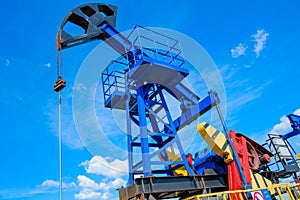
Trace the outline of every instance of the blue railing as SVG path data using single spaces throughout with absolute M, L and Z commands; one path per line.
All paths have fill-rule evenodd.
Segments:
M 102 83 L 103 87 L 104 101 L 107 101 L 115 91 L 125 91 L 125 73 L 133 67 L 141 65 L 140 61 L 147 58 L 151 58 L 153 62 L 156 62 L 164 65 L 171 65 L 177 67 L 184 67 L 185 61 L 179 41 L 167 36 L 147 28 L 142 27 L 137 25 L 133 29 L 127 37 L 127 38 L 131 43 L 131 50 L 117 59 L 110 62 L 110 63 L 102 73 Z
M 179 67 L 183 67 L 185 62 L 181 47 L 179 41 L 177 40 L 147 28 L 138 25 L 137 24 L 126 38 L 131 41 L 135 49 L 139 49 L 142 55 L 167 64 L 171 64 Z M 134 60 L 135 62 L 138 60 Z
M 107 101 L 110 97 L 115 91 L 125 92 L 125 77 L 126 69 L 128 69 L 128 64 L 125 59 L 122 56 L 121 58 L 111 61 L 110 63 L 102 73 L 102 82 L 104 98 L 104 101 Z

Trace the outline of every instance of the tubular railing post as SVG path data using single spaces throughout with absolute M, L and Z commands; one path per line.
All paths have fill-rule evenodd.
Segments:
M 243 184 L 243 189 L 250 189 L 251 187 L 252 186 L 247 183 L 245 176 L 243 172 L 243 170 L 239 161 L 239 159 L 236 152 L 233 144 L 229 133 L 224 119 L 219 106 L 217 103 L 216 107 L 218 114 L 224 130 L 225 134 L 226 134 L 229 145 L 231 147 L 234 160 L 235 164 L 236 163 L 239 173 L 240 176 L 242 180 Z

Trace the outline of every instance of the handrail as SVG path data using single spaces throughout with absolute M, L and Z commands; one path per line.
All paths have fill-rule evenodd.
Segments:
M 232 199 L 233 195 L 235 196 L 233 197 L 238 197 L 239 200 L 245 200 L 249 199 L 246 194 L 257 192 L 261 192 L 264 190 L 268 190 L 271 195 L 280 199 L 281 200 L 286 200 L 287 198 L 290 200 L 295 200 L 300 198 L 300 193 L 299 186 L 300 188 L 300 183 L 296 184 L 286 183 L 282 183 L 280 184 L 273 184 L 272 186 L 255 189 L 240 190 L 228 191 L 219 192 L 202 194 L 197 195 L 185 198 L 184 200 L 195 200 L 210 199 L 210 198 L 223 200 Z M 270 199 L 265 197 L 264 199 L 269 200 L 267 199 Z M 234 198 L 234 200 L 238 199 Z

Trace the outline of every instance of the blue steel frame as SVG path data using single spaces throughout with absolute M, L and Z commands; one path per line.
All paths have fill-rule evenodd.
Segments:
M 135 175 L 142 174 L 146 177 L 156 174 L 171 176 L 173 176 L 174 171 L 179 168 L 184 166 L 190 175 L 193 175 L 194 173 L 187 163 L 186 157 L 177 134 L 177 130 L 173 121 L 166 101 L 163 93 L 164 87 L 158 84 L 148 84 L 150 85 L 145 85 L 138 88 L 136 98 L 137 102 L 131 106 L 127 106 L 127 114 L 132 122 L 139 126 L 139 135 L 133 138 L 129 127 L 128 132 L 128 139 L 129 175 L 129 183 L 133 183 Z M 168 158 L 166 151 L 169 147 L 170 149 L 175 143 L 177 147 L 181 158 L 181 160 L 173 161 Z M 134 148 L 141 148 L 140 152 L 142 155 L 142 159 L 134 163 L 132 156 Z M 162 122 L 161 116 L 160 118 L 154 109 L 151 109 L 156 106 L 160 106 L 160 111 L 164 111 L 166 120 Z M 153 169 L 154 164 L 156 166 L 161 166 L 161 169 Z M 164 123 L 163 128 L 159 128 L 159 123 Z M 161 157 L 160 161 L 155 160 L 159 154 Z M 130 121 L 128 126 L 131 126 Z M 150 126 L 152 130 L 151 132 L 149 126 Z M 142 171 L 138 170 L 142 168 Z
M 172 119 L 163 91 L 164 91 L 176 98 L 170 89 L 163 86 L 158 83 L 144 84 L 135 89 L 135 94 L 130 93 L 129 85 L 125 81 L 125 92 L 127 96 L 126 106 L 127 118 L 127 132 L 129 177 L 128 184 L 134 183 L 134 179 L 136 175 L 141 175 L 148 177 L 158 173 L 161 176 L 174 176 L 174 171 L 184 166 L 189 175 L 194 175 L 194 171 L 189 167 L 185 154 L 178 136 L 176 132 L 194 120 L 199 116 L 218 104 L 219 100 L 216 92 L 209 92 L 209 96 L 205 98 L 191 107 L 185 112 L 185 116 L 174 120 Z M 132 42 L 123 36 L 110 25 L 103 23 L 101 29 L 108 35 L 105 41 L 125 58 L 127 59 L 128 72 L 134 68 L 136 69 L 142 65 L 154 63 L 159 66 L 164 67 L 177 71 L 179 76 L 184 77 L 188 75 L 188 70 L 183 67 L 184 60 L 176 54 L 170 54 L 170 50 L 175 50 L 174 45 L 178 45 L 176 41 L 172 47 L 169 47 L 165 53 L 159 49 L 154 50 L 135 44 L 136 39 Z M 168 151 L 172 153 L 173 145 L 176 145 L 179 152 L 178 156 L 180 160 L 173 161 L 168 156 Z M 159 56 L 152 56 L 153 52 L 168 57 L 172 57 L 171 61 L 165 62 L 158 60 Z M 165 113 L 164 120 L 151 108 L 155 105 L 161 106 L 159 110 Z M 139 135 L 132 135 L 131 129 L 132 122 L 136 124 L 139 128 Z M 135 161 L 133 156 L 136 151 L 142 154 L 140 160 Z M 129 81 L 128 73 L 124 73 L 125 80 Z M 105 102 L 106 106 L 110 104 L 106 103 L 112 99 L 108 97 Z M 163 124 L 162 128 L 159 128 L 159 123 Z M 152 133 L 149 129 L 149 126 L 152 127 Z M 137 26 L 135 30 L 143 27 Z M 180 54 L 182 50 L 176 49 Z M 104 95 L 107 95 L 106 90 L 104 90 Z M 107 83 L 103 79 L 103 85 Z M 132 104 L 132 99 L 136 100 Z M 156 41 L 149 39 L 153 42 L 157 42 Z M 105 80 L 109 80 L 108 76 Z M 108 84 L 108 88 L 112 87 Z M 157 160 L 158 156 L 160 160 Z

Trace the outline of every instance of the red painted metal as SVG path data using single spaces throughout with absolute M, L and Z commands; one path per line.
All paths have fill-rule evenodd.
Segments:
M 247 183 L 251 184 L 250 166 L 249 161 L 249 155 L 248 148 L 249 144 L 247 144 L 247 140 L 243 137 L 241 136 L 237 136 L 235 132 L 232 130 L 230 130 L 230 136 L 232 140 L 235 150 L 238 156 L 241 167 L 242 167 L 243 173 L 246 179 Z M 238 190 L 243 189 L 242 186 L 242 182 L 237 166 L 235 159 L 232 162 L 228 163 L 228 186 L 230 191 L 233 190 Z M 237 194 L 233 194 L 233 195 L 229 198 L 237 200 L 243 200 Z
M 192 170 L 193 168 L 193 160 L 191 152 L 190 154 L 189 152 L 186 156 L 187 161 L 189 165 L 191 168 Z

